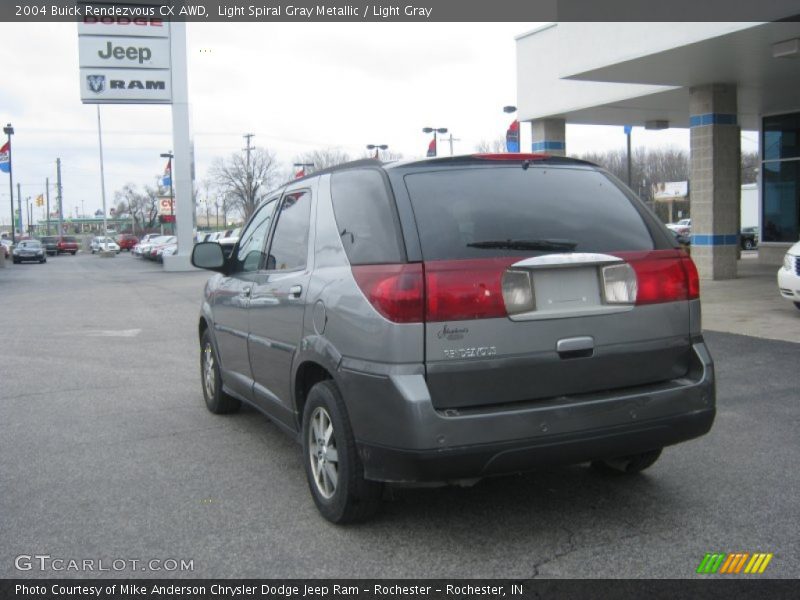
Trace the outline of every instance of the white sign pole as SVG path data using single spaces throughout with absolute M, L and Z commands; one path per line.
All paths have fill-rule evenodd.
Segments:
M 164 267 L 166 271 L 184 271 L 193 269 L 190 260 L 193 244 L 193 215 L 194 209 L 193 186 L 192 144 L 188 92 L 188 71 L 186 47 L 186 23 L 174 21 L 171 25 L 172 103 L 173 139 L 174 157 L 172 173 L 175 195 L 174 201 L 175 225 L 178 249 L 174 256 L 164 256 Z
M 101 186 L 101 191 L 103 214 L 103 250 L 105 251 L 107 247 L 106 240 L 107 229 L 106 206 L 106 193 L 104 175 L 104 164 L 102 140 L 102 134 L 100 108 L 99 104 L 96 105 L 97 113 L 98 133 L 99 147 Z

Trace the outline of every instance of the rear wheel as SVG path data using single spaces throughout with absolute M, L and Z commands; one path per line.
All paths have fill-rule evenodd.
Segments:
M 755 246 L 754 241 L 749 239 L 745 239 L 743 243 L 743 248 L 746 250 L 752 250 Z
M 74 257 L 77 251 L 73 251 L 71 253 Z
M 223 391 L 218 358 L 210 333 L 206 329 L 201 338 L 201 379 L 204 397 L 208 410 L 215 414 L 226 414 L 235 412 L 241 407 L 241 402 Z
M 341 524 L 365 520 L 374 514 L 380 505 L 383 484 L 365 480 L 363 476 L 363 467 L 360 461 L 345 406 L 337 387 L 332 381 L 323 381 L 315 385 L 309 392 L 304 412 L 302 429 L 304 461 L 310 491 L 320 513 L 331 522 Z
M 655 450 L 633 455 L 609 459 L 596 460 L 591 463 L 591 466 L 600 472 L 612 474 L 633 474 L 638 473 L 652 466 L 658 460 L 663 450 L 660 448 Z
M 795 307 L 799 309 L 800 309 L 800 302 L 794 302 Z

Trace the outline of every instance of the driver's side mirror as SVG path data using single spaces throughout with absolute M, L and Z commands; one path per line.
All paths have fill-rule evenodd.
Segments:
M 226 261 L 222 248 L 217 242 L 201 242 L 194 246 L 191 257 L 191 262 L 193 266 L 204 269 L 221 272 L 225 273 Z

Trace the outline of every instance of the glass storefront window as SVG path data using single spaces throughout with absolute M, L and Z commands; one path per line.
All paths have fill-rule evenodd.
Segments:
M 764 150 L 763 159 L 767 161 L 800 157 L 800 113 L 772 116 L 763 118 L 762 139 L 762 146 Z
M 798 240 L 799 219 L 798 210 L 800 203 L 800 161 L 764 161 L 763 166 L 763 242 L 794 242 Z

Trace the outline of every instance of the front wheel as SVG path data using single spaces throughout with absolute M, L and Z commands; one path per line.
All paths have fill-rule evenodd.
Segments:
M 800 302 L 794 302 L 795 307 L 798 309 L 800 309 Z
M 305 469 L 311 494 L 320 513 L 328 520 L 337 524 L 342 524 L 365 520 L 375 514 L 379 507 L 382 490 L 382 484 L 364 479 L 363 470 L 343 400 L 335 384 L 329 380 L 315 384 L 309 392 L 303 416 L 303 449 Z
M 241 402 L 223 391 L 218 358 L 210 333 L 206 329 L 201 338 L 201 379 L 204 397 L 208 410 L 215 414 L 227 414 L 235 412 L 240 408 Z
M 658 459 L 663 451 L 659 447 L 658 449 L 638 454 L 610 459 L 595 460 L 591 464 L 592 467 L 601 472 L 611 474 L 633 474 L 638 473 L 652 466 Z

